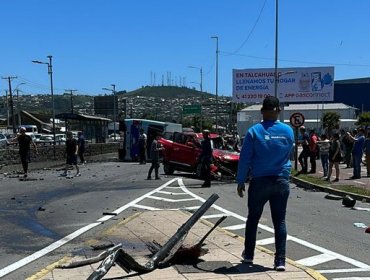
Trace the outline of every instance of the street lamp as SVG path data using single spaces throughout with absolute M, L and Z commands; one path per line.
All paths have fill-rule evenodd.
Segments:
M 219 37 L 217 36 L 213 36 L 210 38 L 215 39 L 216 39 L 216 133 L 218 130 L 218 58 L 219 50 L 218 45 L 219 47 L 218 41 Z
M 200 90 L 202 94 L 203 90 L 203 86 L 202 88 L 203 82 L 202 83 L 203 78 L 203 74 L 202 67 L 188 66 L 188 68 L 191 68 L 200 70 Z
M 276 0 L 275 15 L 275 79 L 274 92 L 274 96 L 277 97 L 277 88 L 278 86 L 277 81 L 279 77 L 278 76 L 278 0 Z
M 116 100 L 115 95 L 116 91 L 115 89 L 116 85 L 115 84 L 111 84 L 111 87 L 112 85 L 113 89 L 106 88 L 102 88 L 103 90 L 107 90 L 112 92 L 113 96 L 113 120 L 114 136 L 114 140 L 116 140 Z
M 23 82 L 19 84 L 18 84 L 15 89 L 17 96 L 17 104 L 16 109 L 17 107 L 18 123 L 19 128 L 21 125 L 21 121 L 20 108 L 19 93 L 20 89 L 19 91 L 19 86 L 26 84 L 27 83 Z
M 38 64 L 46 64 L 48 67 L 48 73 L 50 77 L 50 86 L 52 102 L 52 116 L 53 134 L 53 153 L 54 159 L 56 158 L 55 151 L 56 142 L 55 129 L 55 106 L 54 102 L 53 83 L 52 60 L 52 56 L 50 55 L 46 57 L 49 59 L 49 62 L 44 62 L 36 60 L 34 60 L 31 62 Z

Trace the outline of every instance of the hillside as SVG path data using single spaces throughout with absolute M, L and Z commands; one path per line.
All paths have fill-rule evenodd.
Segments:
M 117 92 L 118 95 L 122 95 L 130 97 L 144 96 L 149 97 L 174 98 L 186 98 L 199 97 L 200 94 L 202 94 L 199 90 L 191 89 L 186 87 L 168 86 L 146 86 L 139 89 L 129 92 Z M 208 93 L 203 92 L 204 96 L 210 97 L 213 95 Z

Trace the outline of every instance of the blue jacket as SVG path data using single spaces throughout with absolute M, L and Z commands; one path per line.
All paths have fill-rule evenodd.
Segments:
M 278 176 L 289 177 L 291 169 L 290 155 L 293 147 L 294 137 L 293 131 L 291 127 L 278 121 L 264 121 L 249 128 L 245 137 L 241 152 L 238 166 L 237 181 L 239 183 L 245 183 L 247 174 L 253 177 L 274 176 Z

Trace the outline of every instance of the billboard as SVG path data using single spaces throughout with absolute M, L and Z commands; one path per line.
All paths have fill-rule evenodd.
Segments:
M 278 68 L 278 80 L 276 93 L 281 102 L 289 103 L 334 101 L 334 67 L 300 67 L 298 68 Z M 261 69 L 233 69 L 232 75 L 233 83 L 233 88 L 232 92 L 233 102 L 238 103 L 249 103 L 262 102 L 265 97 L 269 95 L 275 96 L 275 68 L 263 68 Z

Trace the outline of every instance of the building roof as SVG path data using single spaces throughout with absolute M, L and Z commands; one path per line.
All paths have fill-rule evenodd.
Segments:
M 363 78 L 348 79 L 342 80 L 337 80 L 333 83 L 336 84 L 359 84 L 370 83 L 370 77 L 365 77 Z
M 319 109 L 330 110 L 353 109 L 358 110 L 357 108 L 347 105 L 343 103 L 316 103 L 314 104 L 291 104 L 284 106 L 284 110 L 294 110 L 298 111 L 303 110 L 315 110 Z M 261 110 L 261 108 L 262 104 L 255 104 L 257 105 L 252 105 L 241 110 L 242 111 L 257 111 Z

